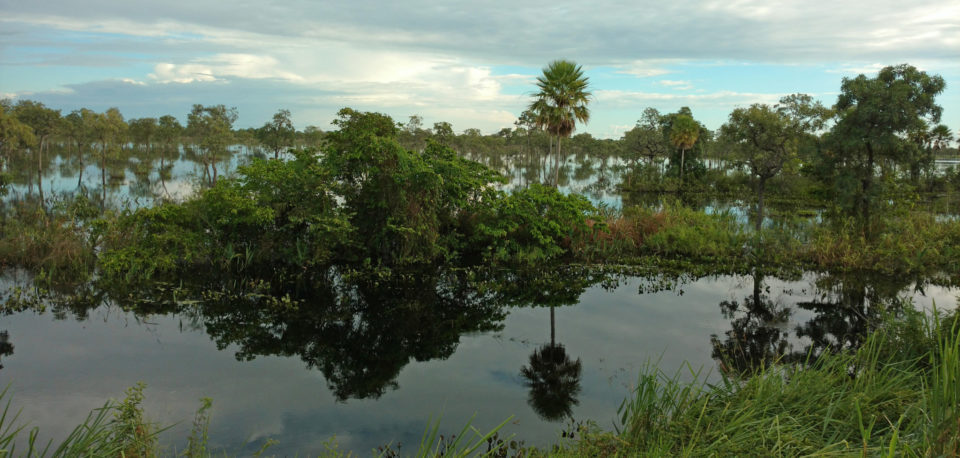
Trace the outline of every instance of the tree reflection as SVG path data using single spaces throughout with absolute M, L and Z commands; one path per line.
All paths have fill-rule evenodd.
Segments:
M 788 348 L 787 333 L 784 329 L 792 311 L 769 298 L 769 287 L 764 285 L 764 275 L 761 268 L 755 267 L 753 274 L 753 285 L 752 294 L 745 297 L 742 303 L 728 300 L 720 302 L 721 311 L 726 319 L 732 319 L 731 330 L 725 331 L 725 339 L 721 340 L 717 335 L 711 335 L 712 357 L 717 361 L 724 373 L 745 374 L 762 367 L 770 366 L 782 358 Z
M 882 324 L 884 317 L 888 314 L 901 315 L 906 301 L 898 296 L 915 280 L 899 277 L 887 277 L 867 274 L 862 272 L 850 272 L 846 273 L 827 273 L 816 280 L 817 295 L 813 300 L 797 303 L 798 308 L 811 311 L 817 314 L 811 319 L 795 328 L 797 336 L 809 340 L 809 346 L 794 354 L 794 358 L 804 358 L 810 355 L 815 356 L 828 349 L 834 351 L 859 348 L 868 334 Z M 917 290 L 922 292 L 922 286 L 916 286 Z
M 292 296 L 252 295 L 245 292 L 223 294 L 218 297 L 207 293 L 208 300 L 198 309 L 203 325 L 220 349 L 237 345 L 236 358 L 247 361 L 265 355 L 298 356 L 311 368 L 317 368 L 323 373 L 332 392 L 341 401 L 351 398 L 376 398 L 397 387 L 396 377 L 411 360 L 422 361 L 447 358 L 454 353 L 462 333 L 500 330 L 505 315 L 498 303 L 476 289 L 469 276 L 463 272 L 441 272 L 392 273 L 387 276 L 367 274 L 339 278 L 335 281 Z
M 528 365 L 521 368 L 520 374 L 529 390 L 528 403 L 541 418 L 548 421 L 557 421 L 572 416 L 572 407 L 579 404 L 577 397 L 581 390 L 580 382 L 582 367 L 580 359 L 572 360 L 563 345 L 556 342 L 555 307 L 576 304 L 587 287 L 606 279 L 605 275 L 597 271 L 577 269 L 559 269 L 554 271 L 531 271 L 519 272 L 511 281 L 500 283 L 506 287 L 500 291 L 518 293 L 507 296 L 514 305 L 537 306 L 548 306 L 550 310 L 550 342 L 535 349 L 530 356 Z
M 9 332 L 6 330 L 0 332 L 0 359 L 5 356 L 9 356 L 13 354 L 14 350 L 14 347 L 12 343 L 10 343 Z M 3 369 L 4 365 L 0 364 L 0 369 Z
M 561 420 L 572 415 L 572 406 L 579 404 L 577 397 L 580 392 L 581 362 L 579 358 L 575 361 L 571 360 L 563 345 L 551 342 L 534 350 L 529 359 L 529 365 L 521 368 L 521 374 L 529 391 L 528 403 L 535 412 L 543 419 L 549 421 L 556 421 Z

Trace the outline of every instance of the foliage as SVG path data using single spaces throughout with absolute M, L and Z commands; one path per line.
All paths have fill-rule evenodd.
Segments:
M 874 180 L 878 167 L 885 171 L 898 167 L 918 167 L 921 151 L 914 134 L 919 131 L 926 131 L 928 125 L 938 123 L 943 108 L 935 103 L 935 97 L 944 90 L 945 83 L 942 77 L 929 75 L 909 65 L 884 67 L 875 78 L 868 78 L 862 74 L 855 78 L 844 78 L 836 106 L 838 121 L 828 135 L 829 150 L 824 154 L 825 168 L 835 172 L 824 178 L 839 184 L 834 189 L 852 214 L 858 215 L 863 223 L 869 224 L 872 210 L 876 211 L 882 202 L 879 198 L 884 186 Z
M 274 152 L 274 159 L 278 159 L 280 151 L 293 145 L 296 132 L 292 124 L 290 117 L 290 110 L 282 109 L 273 115 L 272 121 L 266 123 L 257 131 L 257 135 L 260 141 L 270 150 Z
M 181 268 L 207 266 L 240 271 L 262 269 L 269 271 L 280 266 L 286 269 L 304 269 L 313 265 L 325 265 L 345 242 L 351 231 L 349 224 L 337 208 L 325 174 L 311 153 L 299 152 L 291 162 L 257 160 L 238 170 L 238 177 L 221 181 L 195 198 L 182 204 L 166 203 L 121 216 L 105 235 L 104 250 L 100 257 L 100 266 L 107 277 L 131 280 L 148 279 L 155 274 L 179 272 Z
M 472 244 L 483 248 L 483 257 L 489 261 L 531 265 L 570 257 L 585 235 L 592 232 L 586 221 L 596 210 L 585 197 L 578 195 L 563 195 L 554 188 L 533 184 L 528 188 L 517 191 L 495 202 L 489 212 L 481 215 L 475 227 L 476 232 Z
M 561 138 L 570 136 L 574 130 L 577 122 L 586 123 L 589 119 L 590 113 L 587 107 L 591 94 L 588 90 L 588 78 L 584 76 L 581 66 L 566 60 L 554 60 L 544 67 L 542 75 L 537 77 L 537 86 L 539 90 L 529 108 L 534 115 L 534 122 L 537 127 L 543 129 L 557 137 L 557 146 L 556 165 L 553 186 L 557 188 L 561 157 Z

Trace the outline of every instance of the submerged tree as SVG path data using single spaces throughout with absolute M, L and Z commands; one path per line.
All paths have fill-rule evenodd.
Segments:
M 261 128 L 257 130 L 257 135 L 261 143 L 274 153 L 274 159 L 279 159 L 279 155 L 280 151 L 293 146 L 296 132 L 292 124 L 290 111 L 286 109 L 281 109 L 273 115 L 272 120 L 264 124 Z
M 862 74 L 855 78 L 844 78 L 836 106 L 838 121 L 829 134 L 830 151 L 827 159 L 838 173 L 831 181 L 842 187 L 837 190 L 849 203 L 852 213 L 858 216 L 866 227 L 870 225 L 871 209 L 877 205 L 883 190 L 875 181 L 878 168 L 909 165 L 915 160 L 918 146 L 910 134 L 939 122 L 942 109 L 934 100 L 945 88 L 945 79 L 936 75 L 932 76 L 908 64 L 884 67 L 875 78 L 869 78 Z
M 779 174 L 784 167 L 797 156 L 798 140 L 799 133 L 786 113 L 774 107 L 762 104 L 754 104 L 747 108 L 737 108 L 729 116 L 729 120 L 721 129 L 723 139 L 734 148 L 741 160 L 747 164 L 755 180 L 758 200 L 755 230 L 760 231 L 764 215 L 764 200 L 767 181 Z
M 682 114 L 673 119 L 669 132 L 669 137 L 671 142 L 675 148 L 681 151 L 681 157 L 679 173 L 679 177 L 682 185 L 684 173 L 686 151 L 693 147 L 699 137 L 700 131 L 700 124 L 694 120 L 690 115 Z
M 37 159 L 38 192 L 42 203 L 44 198 L 42 185 L 43 163 L 43 154 L 48 139 L 59 129 L 61 121 L 60 110 L 49 109 L 42 103 L 29 100 L 22 100 L 13 106 L 12 113 L 22 123 L 30 126 L 37 140 L 37 148 L 35 152 Z
M 188 116 L 187 130 L 201 149 L 204 166 L 213 168 L 210 178 L 211 185 L 216 183 L 218 174 L 216 165 L 221 155 L 225 153 L 233 138 L 232 126 L 238 116 L 236 108 L 228 108 L 224 105 L 207 106 L 195 104 Z
M 535 123 L 557 137 L 556 169 L 552 186 L 557 187 L 559 182 L 559 169 L 561 165 L 561 138 L 570 136 L 575 129 L 577 122 L 586 123 L 589 119 L 590 113 L 587 107 L 591 94 L 588 90 L 588 78 L 584 76 L 581 66 L 566 60 L 556 60 L 549 63 L 543 70 L 543 75 L 537 77 L 538 93 L 534 95 L 535 100 L 528 109 L 535 114 Z

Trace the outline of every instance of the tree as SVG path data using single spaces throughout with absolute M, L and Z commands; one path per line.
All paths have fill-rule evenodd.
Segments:
M 257 135 L 260 141 L 268 148 L 274 152 L 274 159 L 279 159 L 279 153 L 283 148 L 292 146 L 294 142 L 296 132 L 292 124 L 290 110 L 282 109 L 273 115 L 272 121 L 266 123 L 257 131 Z
M 528 109 L 534 113 L 536 125 L 546 130 L 557 138 L 556 168 L 553 183 L 554 188 L 558 186 L 561 161 L 561 138 L 570 136 L 575 129 L 577 122 L 587 123 L 590 114 L 587 107 L 591 94 L 588 90 L 588 78 L 584 76 L 581 66 L 566 60 L 555 60 L 543 68 L 543 75 L 537 77 L 537 86 L 539 90 Z
M 721 135 L 724 141 L 732 146 L 737 154 L 749 167 L 756 183 L 758 197 L 756 231 L 760 232 L 764 213 L 764 195 L 767 181 L 777 175 L 789 161 L 793 160 L 797 156 L 798 132 L 785 111 L 763 104 L 754 104 L 747 108 L 737 108 L 729 116 L 729 121 L 721 127 Z
M 681 158 L 679 176 L 682 184 L 683 178 L 685 162 L 685 152 L 694 145 L 699 137 L 701 125 L 693 119 L 691 115 L 681 114 L 674 119 L 669 132 L 669 138 L 674 147 L 681 151 Z
M 220 155 L 224 154 L 233 140 L 232 126 L 238 116 L 236 108 L 227 108 L 224 104 L 206 107 L 196 103 L 188 116 L 187 130 L 197 143 L 203 154 L 204 167 L 212 166 L 211 184 L 215 184 L 217 179 L 217 171 L 216 164 Z
M 844 78 L 836 106 L 838 119 L 829 136 L 833 164 L 841 175 L 834 182 L 852 182 L 851 209 L 867 227 L 870 222 L 871 208 L 878 202 L 882 189 L 876 186 L 874 180 L 878 166 L 907 166 L 916 155 L 917 144 L 910 140 L 910 134 L 922 129 L 926 125 L 936 125 L 939 121 L 943 109 L 934 100 L 945 88 L 945 79 L 936 75 L 932 76 L 907 64 L 884 67 L 875 78 L 869 78 L 862 74 L 855 78 Z
M 642 118 L 636 122 L 635 126 L 624 134 L 621 140 L 627 157 L 632 160 L 634 172 L 638 169 L 640 157 L 646 158 L 649 166 L 653 165 L 657 157 L 666 155 L 668 148 L 668 144 L 664 139 L 664 128 L 661 121 L 661 114 L 655 108 L 646 108 Z M 632 185 L 633 174 L 628 174 L 628 186 Z
M 107 182 L 106 184 L 106 165 L 108 152 L 113 152 L 118 148 L 126 134 L 128 126 L 124 120 L 122 115 L 117 108 L 114 107 L 101 114 L 90 112 L 87 116 L 95 138 L 99 141 L 101 146 L 100 151 L 101 185 L 101 209 L 105 208 Z
M 13 108 L 12 113 L 21 122 L 31 127 L 38 141 L 37 158 L 38 189 L 41 203 L 43 199 L 42 176 L 43 168 L 43 151 L 49 137 L 57 131 L 61 122 L 61 115 L 59 110 L 55 110 L 48 108 L 42 103 L 29 100 L 20 100 Z
M 170 115 L 165 115 L 159 118 L 156 136 L 163 146 L 163 150 L 172 149 L 178 142 L 183 132 L 184 128 L 174 116 Z M 161 154 L 161 169 L 165 167 L 164 160 L 164 154 Z
M 157 132 L 158 122 L 156 118 L 141 118 L 137 119 L 132 119 L 128 121 L 130 135 L 134 144 L 146 149 L 150 148 Z
M 320 147 L 324 138 L 324 132 L 316 126 L 310 125 L 303 130 L 302 134 L 303 140 L 306 146 L 315 148 Z
M 36 145 L 37 141 L 32 128 L 28 125 L 22 122 L 12 115 L 0 108 L 0 157 L 5 158 L 14 152 L 29 148 Z
M 440 122 L 434 123 L 432 131 L 433 137 L 438 143 L 449 146 L 455 135 L 452 126 L 449 122 L 442 121 Z

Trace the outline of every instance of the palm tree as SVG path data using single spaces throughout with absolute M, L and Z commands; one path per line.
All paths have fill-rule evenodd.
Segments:
M 554 60 L 544 67 L 542 76 L 537 77 L 537 86 L 539 90 L 529 108 L 535 115 L 535 122 L 538 127 L 544 128 L 551 134 L 557 136 L 557 144 L 556 167 L 553 186 L 558 186 L 561 151 L 561 138 L 570 136 L 575 129 L 576 122 L 586 123 L 589 119 L 589 111 L 587 107 L 591 93 L 587 90 L 588 78 L 584 76 L 581 66 L 566 60 Z
M 699 125 L 691 116 L 683 115 L 678 115 L 671 126 L 670 135 L 670 139 L 674 146 L 681 150 L 680 179 L 682 185 L 684 167 L 685 151 L 692 147 L 697 141 L 699 134 Z

